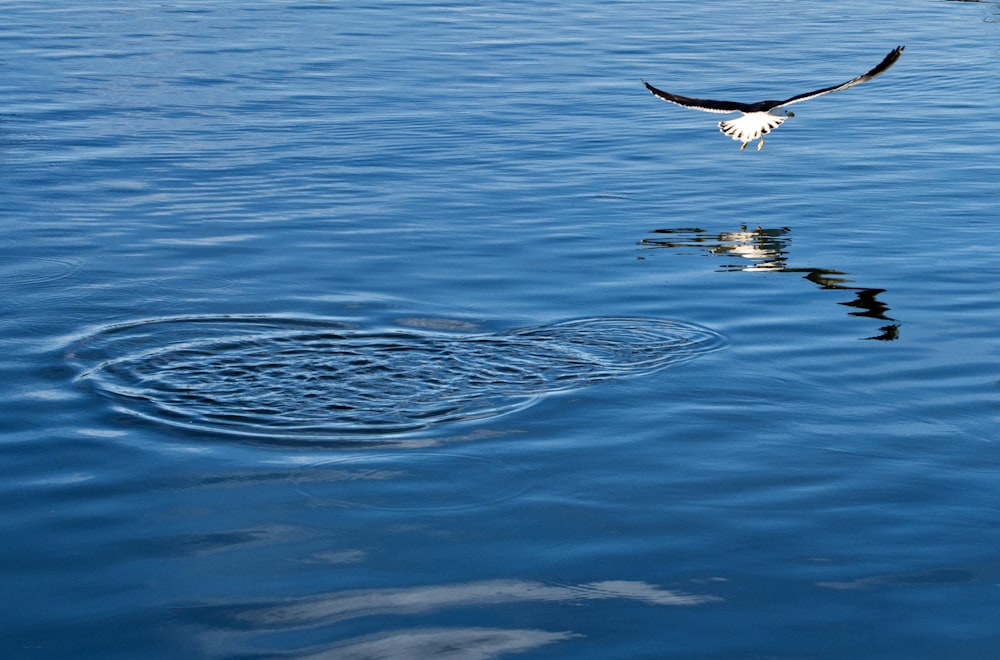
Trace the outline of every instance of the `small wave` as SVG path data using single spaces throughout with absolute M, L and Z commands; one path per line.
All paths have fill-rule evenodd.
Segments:
M 368 331 L 336 321 L 267 316 L 215 316 L 151 319 L 109 326 L 74 342 L 66 355 L 80 370 L 76 380 L 115 402 L 125 412 L 163 424 L 248 438 L 292 441 L 363 440 L 429 429 L 440 424 L 488 419 L 520 410 L 546 395 L 656 371 L 721 347 L 721 336 L 706 328 L 676 321 L 641 318 L 589 318 L 487 334 L 464 334 L 411 328 Z
M 78 271 L 80 267 L 80 261 L 66 258 L 26 257 L 22 256 L 15 257 L 4 255 L 0 259 L 0 286 L 9 287 L 28 285 L 47 284 L 69 277 Z

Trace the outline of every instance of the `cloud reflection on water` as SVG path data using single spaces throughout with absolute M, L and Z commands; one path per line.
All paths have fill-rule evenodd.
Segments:
M 263 636 L 325 626 L 364 617 L 435 616 L 430 627 L 407 627 L 376 634 L 338 640 L 334 646 L 297 649 L 295 657 L 349 657 L 370 658 L 413 657 L 414 649 L 419 650 L 418 657 L 473 658 L 494 657 L 501 653 L 530 650 L 539 646 L 580 636 L 573 631 L 459 626 L 449 627 L 441 625 L 444 610 L 535 603 L 577 605 L 589 601 L 620 599 L 654 606 L 695 606 L 723 601 L 719 596 L 668 590 L 642 581 L 610 580 L 571 585 L 512 579 L 400 588 L 353 590 L 283 600 L 274 603 L 260 602 L 205 605 L 180 608 L 199 623 L 217 623 L 200 636 L 206 650 L 260 645 Z
M 284 601 L 277 605 L 250 606 L 229 611 L 233 619 L 257 627 L 293 627 L 345 620 L 359 617 L 392 614 L 411 614 L 452 607 L 497 605 L 519 602 L 574 602 L 620 598 L 656 605 L 690 606 L 720 601 L 720 597 L 666 590 L 644 582 L 611 580 L 574 585 L 563 585 L 521 580 L 493 580 L 449 585 L 434 585 L 405 588 L 360 590 L 328 594 Z
M 551 643 L 581 636 L 573 633 L 563 632 L 550 632 L 534 629 L 510 630 L 472 627 L 468 628 L 453 628 L 411 629 L 356 638 L 344 644 L 296 656 L 305 660 L 319 660 L 348 658 L 371 660 L 392 660 L 400 658 L 435 658 L 439 660 L 484 660 L 505 654 L 526 652 Z

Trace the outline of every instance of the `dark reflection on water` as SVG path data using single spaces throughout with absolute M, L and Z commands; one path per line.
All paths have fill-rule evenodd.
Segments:
M 644 248 L 668 248 L 682 251 L 693 248 L 700 252 L 719 257 L 736 257 L 740 259 L 723 263 L 717 270 L 726 271 L 759 272 L 763 271 L 797 273 L 823 289 L 851 291 L 856 298 L 838 304 L 858 309 L 848 315 L 894 322 L 880 328 L 881 334 L 864 339 L 890 341 L 898 338 L 899 324 L 886 314 L 890 308 L 878 298 L 886 289 L 852 286 L 845 272 L 827 268 L 789 267 L 787 253 L 791 240 L 791 231 L 789 227 L 748 229 L 745 225 L 735 231 L 713 232 L 701 228 L 685 227 L 653 230 L 654 237 L 642 239 L 638 244 Z
M 529 474 L 515 465 L 494 458 L 437 451 L 431 452 L 406 452 L 404 460 L 396 453 L 378 453 L 350 454 L 299 468 L 294 477 L 297 492 L 306 498 L 311 508 L 354 509 L 410 512 L 419 511 L 451 511 L 482 507 L 518 497 L 531 488 L 533 484 Z M 476 474 L 476 488 L 470 489 L 464 481 L 443 476 L 456 474 Z

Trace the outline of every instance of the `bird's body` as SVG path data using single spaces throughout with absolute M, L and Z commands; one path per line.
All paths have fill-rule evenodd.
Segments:
M 741 151 L 750 142 L 759 138 L 758 151 L 763 147 L 763 136 L 795 114 L 783 110 L 786 106 L 837 91 L 843 90 L 871 79 L 888 70 L 901 56 L 904 46 L 899 46 L 888 54 L 881 63 L 866 73 L 844 83 L 797 95 L 784 100 L 768 100 L 750 104 L 727 101 L 718 101 L 686 97 L 659 90 L 643 80 L 644 84 L 651 93 L 664 100 L 686 107 L 712 113 L 742 113 L 738 118 L 719 122 L 720 130 L 734 139 L 742 142 Z M 785 114 L 775 114 L 776 110 Z

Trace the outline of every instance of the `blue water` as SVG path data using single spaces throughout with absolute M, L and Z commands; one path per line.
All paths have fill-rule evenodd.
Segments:
M 991 658 L 1000 655 L 1000 443 L 1000 282 L 996 108 L 1000 99 L 1000 5 L 993 2 L 495 2 L 263 2 L 91 3 L 83 7 L 17 0 L 4 3 L 0 32 L 0 527 L 0 649 L 4 658 L 147 657 Z M 866 84 L 801 104 L 758 153 L 719 133 L 713 116 L 654 99 L 639 80 L 685 95 L 748 101 L 789 96 L 858 76 L 900 43 L 907 47 L 896 67 Z

